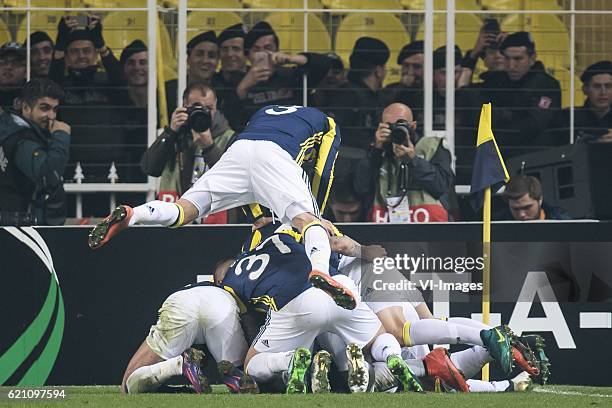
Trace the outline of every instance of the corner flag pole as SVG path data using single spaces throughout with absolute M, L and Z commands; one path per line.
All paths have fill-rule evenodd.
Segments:
M 483 212 L 483 256 L 484 260 L 483 277 L 482 317 L 483 324 L 488 325 L 490 324 L 490 250 L 491 214 L 491 188 L 487 187 L 484 191 Z M 488 363 L 482 367 L 482 381 L 489 381 L 489 365 Z

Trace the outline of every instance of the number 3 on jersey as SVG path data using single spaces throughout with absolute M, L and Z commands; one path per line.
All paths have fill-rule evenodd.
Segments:
M 302 106 L 294 105 L 292 106 L 276 106 L 276 107 L 265 110 L 266 115 L 267 114 L 274 115 L 280 115 L 289 114 L 297 111 Z
M 262 254 L 254 254 L 240 260 L 236 266 L 234 271 L 237 276 L 241 275 L 243 271 L 249 272 L 248 278 L 251 280 L 257 280 L 265 270 L 269 263 L 270 259 L 270 255 L 264 253 Z M 256 251 L 261 250 L 266 243 L 271 240 L 281 254 L 287 254 L 291 252 L 291 249 L 281 241 L 278 235 L 272 235 L 272 236 L 263 241 L 255 249 Z M 255 268 L 254 268 L 258 261 L 262 262 Z

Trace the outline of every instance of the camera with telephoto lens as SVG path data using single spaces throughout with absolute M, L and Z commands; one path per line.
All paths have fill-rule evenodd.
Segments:
M 196 132 L 201 133 L 206 131 L 211 128 L 212 122 L 212 117 L 211 112 L 209 108 L 205 107 L 198 103 L 186 108 L 186 112 L 188 116 L 186 127 Z
M 401 145 L 406 143 L 408 139 L 412 137 L 413 130 L 410 125 L 411 122 L 401 119 L 393 123 L 388 123 L 390 131 L 391 131 L 390 136 L 392 143 Z

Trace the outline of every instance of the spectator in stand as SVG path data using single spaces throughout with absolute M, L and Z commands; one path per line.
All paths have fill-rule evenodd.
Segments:
M 329 205 L 326 218 L 333 223 L 342 222 L 362 222 L 366 221 L 366 209 L 363 200 L 353 189 L 353 177 L 349 179 L 335 180 L 330 192 L 329 201 Z
M 147 147 L 148 97 L 148 50 L 143 41 L 137 39 L 128 45 L 122 52 L 120 56 L 120 63 L 123 69 L 124 79 L 120 87 L 114 91 L 114 105 L 121 108 L 121 117 L 117 119 L 121 121 L 126 145 L 123 150 L 127 156 L 128 163 L 126 163 L 123 181 L 134 182 L 146 182 L 146 178 L 139 165 L 140 159 Z
M 575 108 L 574 125 L 576 142 L 583 142 L 608 143 L 612 142 L 612 61 L 599 61 L 586 69 L 580 78 L 583 84 L 582 90 L 587 98 L 583 106 Z M 569 108 L 563 110 L 558 116 L 547 135 L 550 144 L 565 144 L 570 142 L 570 113 Z
M 473 74 L 479 59 L 482 58 L 487 71 L 481 73 L 479 77 L 482 82 L 492 72 L 503 71 L 507 68 L 505 58 L 500 51 L 499 46 L 507 34 L 502 33 L 498 22 L 494 19 L 486 19 L 481 28 L 476 42 L 474 48 L 467 52 L 463 60 L 463 66 L 469 69 L 469 81 L 471 82 Z
M 245 41 L 245 52 L 251 64 L 251 67 L 236 88 L 235 92 L 228 96 L 225 105 L 225 111 L 231 124 L 234 129 L 242 129 L 253 114 L 261 107 L 272 104 L 289 105 L 303 105 L 303 74 L 307 75 L 309 87 L 316 87 L 329 71 L 329 59 L 323 55 L 312 53 L 301 53 L 297 55 L 289 55 L 279 51 L 279 38 L 268 23 L 263 21 L 256 24 L 247 35 Z M 293 67 L 285 67 L 286 64 L 296 65 Z
M 63 97 L 63 91 L 57 84 L 47 78 L 36 78 L 23 85 L 19 98 L 19 108 L 17 112 L 0 112 L 0 225 L 25 225 L 29 224 L 50 225 L 63 225 L 66 216 L 65 195 L 62 175 L 68 159 L 71 129 L 69 125 L 56 119 L 57 108 Z
M 374 142 L 368 151 L 367 158 L 360 161 L 355 176 L 355 190 L 358 194 L 370 196 L 373 201 L 372 222 L 409 222 L 413 221 L 421 222 L 448 221 L 448 205 L 446 197 L 453 184 L 454 176 L 451 167 L 451 154 L 444 145 L 442 137 L 420 137 L 416 132 L 416 125 L 410 108 L 403 104 L 395 103 L 386 107 L 374 136 Z
M 31 75 L 33 77 L 48 77 L 53 55 L 54 45 L 52 40 L 47 33 L 40 31 L 36 31 L 30 35 L 29 39 L 30 41 L 30 53 Z M 27 49 L 27 44 L 23 47 Z
M 19 43 L 11 42 L 6 42 L 0 49 L 0 107 L 6 110 L 16 108 L 15 99 L 18 96 L 26 78 L 26 51 Z
M 202 83 L 214 88 L 220 85 L 215 76 L 216 71 L 219 59 L 219 49 L 217 41 L 217 36 L 213 30 L 198 34 L 187 43 L 187 85 L 196 82 Z M 166 82 L 166 96 L 168 113 L 168 117 L 171 117 L 177 106 L 178 79 L 174 79 Z
M 338 124 L 342 129 L 342 145 L 367 150 L 372 140 L 372 136 L 379 121 L 382 104 L 381 88 L 386 74 L 386 66 L 390 53 L 386 44 L 378 39 L 367 37 L 361 37 L 356 42 L 349 59 L 350 65 L 347 84 L 337 88 L 333 91 L 328 99 L 328 106 L 320 108 L 327 113 L 334 115 Z
M 234 133 L 221 111 L 217 110 L 217 100 L 214 90 L 204 83 L 192 82 L 185 90 L 183 94 L 183 106 L 176 108 L 172 116 L 171 123 L 145 152 L 141 161 L 142 170 L 148 175 L 161 178 L 159 188 L 159 199 L 163 201 L 174 201 L 190 188 L 193 183 L 206 171 L 217 162 L 227 146 Z M 189 126 L 187 109 L 198 104 L 210 112 L 212 123 L 210 128 L 202 132 L 198 132 Z M 227 215 L 225 211 L 219 216 L 209 216 L 207 220 L 222 223 L 227 222 Z
M 346 85 L 347 84 L 346 71 L 342 59 L 336 54 L 332 52 L 325 54 L 330 62 L 330 67 L 325 77 L 313 91 L 310 95 L 310 100 L 309 105 L 310 105 L 324 109 L 329 106 L 329 99 L 335 90 Z
M 383 89 L 383 98 L 386 105 L 395 102 L 402 102 L 413 106 L 415 98 L 420 97 L 423 88 L 424 46 L 423 41 L 419 40 L 410 43 L 404 46 L 398 55 L 397 62 L 401 69 L 401 77 L 399 82 L 390 84 Z
M 222 108 L 226 94 L 233 93 L 240 82 L 244 77 L 246 73 L 246 63 L 247 59 L 244 50 L 244 44 L 246 36 L 246 27 L 241 23 L 229 27 L 222 31 L 218 38 L 220 61 L 221 59 L 221 70 L 213 75 L 214 88 L 217 95 L 218 106 Z
M 499 220 L 515 220 L 520 221 L 543 220 L 567 220 L 572 218 L 561 208 L 548 205 L 543 200 L 543 194 L 541 185 L 538 179 L 532 176 L 528 176 L 520 173 L 519 175 L 512 177 L 502 194 L 508 205 L 508 207 L 496 217 Z
M 126 103 L 136 107 L 146 107 L 148 103 L 148 50 L 143 41 L 137 39 L 128 45 L 122 52 L 120 56 L 120 62 L 123 69 L 127 94 L 123 94 L 121 99 L 125 106 Z
M 493 107 L 492 116 L 493 126 L 499 146 L 505 158 L 532 151 L 536 148 L 544 147 L 541 138 L 544 131 L 548 128 L 561 106 L 561 92 L 559 82 L 554 78 L 545 72 L 543 64 L 537 60 L 536 47 L 530 34 L 526 32 L 517 32 L 507 36 L 500 45 L 500 49 L 506 61 L 506 69 L 502 71 L 491 72 L 485 79 L 478 91 L 480 102 L 491 102 Z
M 62 85 L 65 91 L 65 102 L 60 108 L 59 117 L 72 125 L 72 139 L 70 155 L 71 164 L 67 167 L 65 177 L 71 180 L 74 176 L 76 162 L 80 163 L 84 177 L 83 182 L 108 183 L 113 162 L 118 172 L 119 180 L 125 181 L 126 177 L 124 164 L 129 161 L 126 154 L 123 127 L 118 119 L 122 117 L 122 106 L 113 106 L 113 91 L 124 83 L 124 77 L 121 65 L 109 48 L 105 45 L 100 17 L 88 14 L 88 25 L 83 28 L 73 16 L 65 16 L 60 20 L 53 58 L 49 74 L 49 78 Z M 102 194 L 87 194 L 82 197 L 84 216 L 104 216 L 108 211 L 108 195 Z M 98 62 L 99 56 L 105 70 L 101 71 Z

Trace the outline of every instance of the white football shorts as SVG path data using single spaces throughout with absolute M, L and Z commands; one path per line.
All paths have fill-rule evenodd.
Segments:
M 248 348 L 240 323 L 238 306 L 232 296 L 223 289 L 211 286 L 196 286 L 191 288 L 178 291 L 170 295 L 161 306 L 157 323 L 151 327 L 149 334 L 146 339 L 147 345 L 161 358 L 168 359 L 179 355 L 194 344 L 206 344 L 209 351 L 216 361 L 227 360 L 238 366 L 242 365 Z
M 266 321 L 253 343 L 254 348 L 259 352 L 279 352 L 290 351 L 300 347 L 310 348 L 318 335 L 324 332 L 336 333 L 346 344 L 355 343 L 361 347 L 367 345 L 376 335 L 382 325 L 379 319 L 364 302 L 358 301 L 357 307 L 353 310 L 347 310 L 336 305 L 332 298 L 320 289 L 310 288 L 302 293 L 283 307 L 277 312 L 270 310 Z M 355 284 L 347 276 L 335 275 L 336 280 L 357 295 Z
M 198 208 L 199 216 L 206 215 L 203 203 L 207 201 L 204 197 L 209 193 L 212 197 L 210 213 L 214 213 L 239 206 L 257 203 L 269 208 L 285 223 L 290 223 L 295 216 L 307 212 L 319 217 L 319 209 L 310 189 L 310 183 L 303 170 L 286 151 L 273 142 L 258 140 L 238 140 L 221 156 L 220 160 L 195 183 L 181 198 L 188 200 Z

